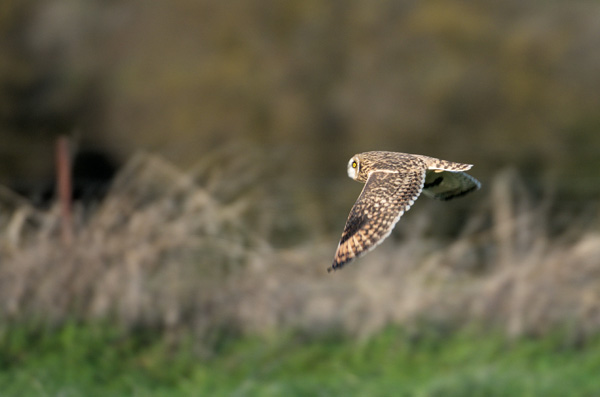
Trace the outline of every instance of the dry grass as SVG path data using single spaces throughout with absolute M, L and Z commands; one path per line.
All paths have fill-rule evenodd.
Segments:
M 461 235 L 449 244 L 425 235 L 419 226 L 435 221 L 425 210 L 406 220 L 403 227 L 414 227 L 418 232 L 400 242 L 389 241 L 358 262 L 330 276 L 325 270 L 332 256 L 337 236 L 326 236 L 320 244 L 311 240 L 286 249 L 275 249 L 267 237 L 273 234 L 273 218 L 283 216 L 293 217 L 299 214 L 277 212 L 278 197 L 272 197 L 253 183 L 265 174 L 254 158 L 221 153 L 218 168 L 211 168 L 217 159 L 209 159 L 187 174 L 158 158 L 138 154 L 120 173 L 106 199 L 88 212 L 78 209 L 75 242 L 67 247 L 60 241 L 58 208 L 40 212 L 9 192 L 2 192 L 3 216 L 0 220 L 0 316 L 4 322 L 35 321 L 58 325 L 69 319 L 87 320 L 110 319 L 130 329 L 142 326 L 160 327 L 175 336 L 179 330 L 194 330 L 201 340 L 209 341 L 221 332 L 271 332 L 282 329 L 298 329 L 312 333 L 331 332 L 332 328 L 356 335 L 369 335 L 391 322 L 410 326 L 425 322 L 451 327 L 477 323 L 505 330 L 509 335 L 542 334 L 565 326 L 578 338 L 600 331 L 600 232 L 596 229 L 579 230 L 575 221 L 568 233 L 550 237 L 546 223 L 552 216 L 549 205 L 534 204 L 513 173 L 500 173 L 492 184 L 486 204 L 474 210 Z

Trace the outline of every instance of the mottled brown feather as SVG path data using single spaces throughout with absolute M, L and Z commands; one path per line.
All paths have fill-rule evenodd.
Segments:
M 351 210 L 339 243 L 332 266 L 327 271 L 339 269 L 349 262 L 376 247 L 389 235 L 400 218 L 412 205 L 421 192 L 433 198 L 447 200 L 464 195 L 480 188 L 480 183 L 473 177 L 463 172 L 470 169 L 473 165 L 443 160 L 427 156 L 383 151 L 372 151 L 358 154 L 352 157 L 348 164 L 348 175 L 353 179 L 366 184 Z
M 339 269 L 347 263 L 373 249 L 387 237 L 404 212 L 408 210 L 420 194 L 423 186 L 425 175 L 425 168 L 418 170 L 399 172 L 375 171 L 371 173 L 360 195 L 351 210 L 339 243 L 333 263 L 328 271 Z

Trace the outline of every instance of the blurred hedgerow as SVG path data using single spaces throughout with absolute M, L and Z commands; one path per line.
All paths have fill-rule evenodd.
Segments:
M 484 186 L 479 203 L 472 208 L 460 231 L 449 241 L 426 232 L 438 222 L 433 211 L 424 210 L 444 203 L 431 202 L 398 225 L 400 241 L 391 240 L 346 269 L 329 276 L 325 273 L 339 236 L 316 231 L 308 238 L 289 238 L 296 242 L 279 246 L 272 237 L 285 232 L 282 221 L 303 225 L 319 215 L 294 202 L 299 187 L 285 181 L 285 174 L 271 157 L 239 147 L 228 147 L 203 160 L 189 172 L 184 172 L 160 158 L 146 154 L 135 155 L 118 174 L 104 200 L 93 208 L 75 207 L 75 239 L 69 246 L 60 241 L 58 208 L 41 211 L 3 189 L 3 212 L 0 222 L 0 317 L 5 326 L 22 322 L 60 326 L 67 321 L 113 321 L 128 331 L 149 326 L 175 338 L 191 331 L 201 347 L 209 347 L 222 338 L 236 334 L 296 330 L 312 335 L 335 332 L 366 337 L 392 323 L 419 331 L 423 325 L 445 331 L 477 323 L 487 329 L 499 329 L 512 336 L 546 334 L 559 329 L 578 340 L 600 331 L 600 235 L 596 213 L 591 209 L 572 219 L 564 232 L 556 233 L 549 226 L 556 203 L 534 200 L 515 172 L 502 172 Z M 416 232 L 403 234 L 403 225 Z

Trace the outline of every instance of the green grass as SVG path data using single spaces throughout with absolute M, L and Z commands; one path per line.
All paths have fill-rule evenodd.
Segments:
M 373 396 L 600 396 L 600 339 L 590 340 L 582 345 L 567 344 L 561 337 L 509 341 L 497 336 L 487 336 L 479 332 L 464 332 L 446 336 L 436 334 L 415 336 L 394 328 L 387 329 L 369 340 L 360 342 L 335 336 L 317 337 L 290 335 L 267 338 L 248 338 L 226 341 L 216 348 L 211 358 L 201 358 L 192 352 L 194 343 L 181 343 L 178 348 L 170 347 L 159 334 L 141 330 L 133 338 L 105 325 L 97 327 L 70 325 L 54 331 L 5 330 L 0 337 L 0 395 L 5 396 L 230 396 L 336 396 L 340 395 Z

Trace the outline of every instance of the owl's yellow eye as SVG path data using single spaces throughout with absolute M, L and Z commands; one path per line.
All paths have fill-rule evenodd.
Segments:
M 352 168 L 357 168 L 357 163 L 358 162 L 354 161 L 352 163 Z

